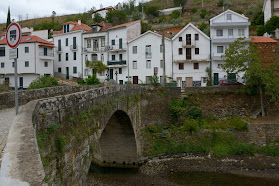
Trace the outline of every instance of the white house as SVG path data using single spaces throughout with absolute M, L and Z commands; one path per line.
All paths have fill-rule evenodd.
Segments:
M 149 77 L 155 75 L 160 77 L 160 83 L 164 82 L 163 81 L 163 53 L 162 40 L 162 36 L 158 34 L 151 31 L 148 31 L 144 33 L 128 42 L 129 60 L 129 70 L 128 74 L 132 79 L 132 83 L 135 84 L 149 83 Z M 165 56 L 166 76 L 168 82 L 172 77 L 172 55 L 171 39 L 165 37 L 165 51 L 166 55 Z
M 82 61 L 83 57 L 82 48 L 83 44 L 82 33 L 88 31 L 92 28 L 82 23 L 79 19 L 78 22 L 74 22 L 70 21 L 63 24 L 63 29 L 60 31 L 53 31 L 53 41 L 55 45 L 54 62 L 54 75 L 61 77 L 68 79 L 83 77 L 83 63 Z
M 180 87 L 206 86 L 207 78 L 208 76 L 206 72 L 206 68 L 210 66 L 210 38 L 195 26 L 191 22 L 172 38 L 173 63 L 173 79 L 177 82 L 177 86 Z
M 265 0 L 264 3 L 263 7 L 264 17 L 264 23 L 265 23 L 270 20 L 271 17 L 274 16 L 279 16 L 279 0 Z M 278 28 L 275 32 L 275 36 L 278 40 L 279 38 L 279 30 Z
M 214 80 L 214 85 L 218 85 L 220 79 L 236 79 L 241 82 L 243 81 L 242 76 L 244 75 L 239 73 L 240 77 L 236 77 L 235 73 L 228 74 L 221 69 L 221 68 L 224 63 L 221 56 L 225 53 L 225 49 L 232 43 L 236 40 L 241 37 L 247 40 L 251 40 L 249 38 L 249 27 L 250 23 L 248 18 L 246 16 L 242 15 L 230 10 L 224 12 L 211 19 L 210 20 L 210 30 L 212 45 L 211 44 L 212 67 L 212 73 Z
M 95 14 L 98 13 L 99 13 L 102 18 L 106 18 L 106 15 L 108 11 L 114 11 L 115 9 L 111 6 L 107 6 L 109 7 L 105 7 L 97 10 L 92 13 L 92 18 L 94 18 Z
M 129 57 L 128 42 L 135 38 L 141 34 L 141 24 L 139 20 L 115 26 L 107 30 L 107 64 L 108 70 L 107 74 L 109 78 L 109 79 L 113 79 L 120 84 L 124 84 L 126 82 L 130 80 L 128 76 L 128 61 Z
M 35 36 L 28 35 L 26 36 L 22 36 L 21 42 L 18 47 L 18 57 L 17 61 L 18 67 L 18 76 L 19 88 L 23 89 L 28 87 L 31 82 L 38 77 L 42 75 L 53 75 L 54 45 L 51 43 L 39 37 Z M 5 82 L 10 84 L 10 86 L 14 87 L 14 60 L 9 60 L 9 47 L 7 44 L 6 39 L 2 39 L 0 42 L 0 80 L 1 84 L 5 79 Z
M 112 27 L 109 23 L 102 22 L 100 23 L 93 24 L 91 30 L 88 31 L 83 34 L 83 65 L 84 69 L 83 78 L 86 78 L 94 73 L 95 73 L 93 69 L 88 68 L 85 63 L 87 60 L 92 61 L 101 61 L 105 64 L 107 64 L 108 59 L 106 58 L 108 57 L 107 52 L 107 46 L 106 48 L 107 42 L 107 30 Z M 102 83 L 107 77 L 106 75 L 107 71 L 104 72 L 96 75 Z

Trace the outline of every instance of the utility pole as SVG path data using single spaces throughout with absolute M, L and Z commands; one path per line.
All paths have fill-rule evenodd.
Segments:
M 203 0 L 202 1 L 202 8 L 203 6 Z
M 165 33 L 164 22 L 163 25 L 163 29 L 162 40 L 163 54 L 163 87 L 167 86 L 166 85 L 166 72 L 165 57 Z

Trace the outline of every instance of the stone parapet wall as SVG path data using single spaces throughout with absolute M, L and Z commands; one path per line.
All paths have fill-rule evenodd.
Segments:
M 22 90 L 18 92 L 19 104 L 19 105 L 23 105 L 33 100 L 40 99 L 62 95 L 88 90 L 93 88 L 100 87 L 98 86 L 59 86 L 55 87 L 51 87 L 38 89 L 28 90 Z M 0 96 L 0 110 L 9 108 L 13 108 L 15 105 L 15 93 L 13 92 L 8 92 L 6 93 L 1 93 Z
M 254 124 L 248 123 L 248 134 L 250 142 L 251 143 L 262 146 L 266 146 L 267 143 L 272 142 L 278 139 L 279 139 L 279 124 Z
M 210 86 L 208 87 L 186 87 L 185 90 L 187 92 L 205 92 L 220 91 L 233 91 L 240 90 L 242 86 Z

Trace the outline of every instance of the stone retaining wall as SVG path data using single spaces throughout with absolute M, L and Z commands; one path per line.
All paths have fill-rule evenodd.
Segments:
M 51 87 L 38 89 L 28 90 L 22 90 L 18 92 L 19 104 L 19 105 L 23 105 L 33 100 L 62 95 L 88 90 L 93 88 L 100 87 L 98 86 L 58 86 L 56 87 Z M 15 105 L 15 93 L 13 92 L 8 92 L 6 93 L 1 93 L 0 96 L 0 110 L 9 108 L 13 108 Z
M 185 90 L 187 92 L 205 92 L 220 91 L 228 91 L 232 90 L 233 91 L 241 89 L 242 86 L 210 86 L 208 87 L 186 87 Z

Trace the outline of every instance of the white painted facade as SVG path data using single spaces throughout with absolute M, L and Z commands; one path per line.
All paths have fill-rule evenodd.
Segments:
M 97 12 L 98 13 L 99 13 L 102 18 L 106 18 L 106 15 L 108 11 L 113 10 L 114 10 L 114 8 L 110 6 L 111 7 L 102 8 L 98 10 L 96 10 L 96 11 L 92 13 L 92 20 Z
M 173 54 L 173 67 L 174 79 L 177 83 L 177 87 L 183 87 L 188 86 L 186 87 L 197 86 L 206 86 L 207 78 L 206 68 L 210 66 L 210 38 L 200 30 L 191 23 L 187 24 L 172 40 Z
M 230 10 L 228 10 L 220 14 L 210 20 L 210 29 L 212 45 L 211 44 L 212 66 L 212 76 L 214 79 L 214 84 L 217 85 L 220 80 L 228 78 L 228 74 L 221 69 L 221 67 L 224 62 L 221 56 L 225 54 L 225 49 L 232 43 L 236 40 L 241 37 L 245 38 L 249 41 L 249 27 L 250 23 L 248 18 L 243 15 L 237 13 Z M 239 77 L 236 77 L 238 81 L 243 82 L 243 74 L 239 74 Z
M 162 40 L 162 36 L 158 34 L 151 31 L 148 31 L 136 38 L 130 41 L 128 45 L 129 55 L 129 75 L 131 78 L 132 83 L 136 84 L 136 80 L 140 84 L 144 84 L 149 83 L 149 76 L 157 75 L 161 84 L 163 81 L 163 57 Z M 172 52 L 171 41 L 169 38 L 165 38 L 165 49 L 166 57 L 165 55 L 166 72 L 167 82 L 169 82 L 172 77 Z M 146 49 L 149 48 L 151 49 Z
M 50 47 L 38 46 L 42 43 L 35 42 L 33 43 L 21 43 L 18 47 L 18 57 L 17 61 L 18 67 L 18 84 L 19 88 L 27 88 L 31 82 L 40 76 L 45 75 L 53 75 L 53 64 L 54 66 L 53 59 L 54 59 L 53 55 L 54 49 Z M 4 79 L 8 80 L 11 87 L 14 87 L 14 60 L 9 60 L 9 46 L 5 44 L 6 45 L 0 45 L 0 50 L 5 49 L 5 55 L 0 57 L 0 83 L 2 83 Z M 45 55 L 44 50 L 47 50 L 47 55 Z
M 265 23 L 270 20 L 271 17 L 274 16 L 279 16 L 279 0 L 265 0 L 264 3 L 263 7 L 264 17 L 264 23 Z M 275 38 L 279 39 L 279 29 L 276 29 L 275 32 Z M 265 35 L 270 37 L 271 36 L 266 33 Z
M 53 35 L 53 41 L 56 48 L 55 47 L 54 60 L 54 74 L 57 76 L 62 77 L 68 79 L 83 77 L 83 71 L 82 48 L 83 44 L 82 33 L 86 32 L 83 29 L 71 31 L 75 26 L 74 24 L 69 23 L 67 25 L 69 24 L 69 31 Z M 80 22 L 80 20 L 78 24 L 82 24 Z M 59 46 L 59 43 L 61 43 L 61 46 Z

